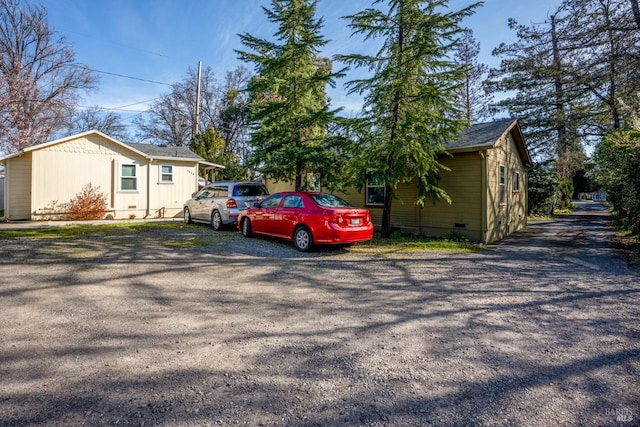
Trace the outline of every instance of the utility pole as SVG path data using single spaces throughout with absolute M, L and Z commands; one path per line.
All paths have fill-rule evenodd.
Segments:
M 194 119 L 193 138 L 195 142 L 198 133 L 199 126 L 200 104 L 200 98 L 201 76 L 201 69 L 202 63 L 200 60 L 198 63 L 197 86 L 196 96 L 195 115 Z

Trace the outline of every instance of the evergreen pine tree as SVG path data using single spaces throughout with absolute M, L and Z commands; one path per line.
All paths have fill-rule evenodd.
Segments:
M 252 126 L 251 143 L 253 149 L 250 164 L 268 177 L 294 183 L 297 190 L 315 187 L 318 178 L 322 184 L 336 178 L 322 172 L 332 165 L 335 154 L 328 145 L 327 128 L 334 120 L 336 111 L 331 111 L 325 89 L 338 74 L 333 74 L 331 60 L 319 56 L 320 49 L 327 43 L 320 33 L 324 21 L 315 18 L 317 0 L 272 0 L 271 8 L 262 7 L 269 21 L 278 25 L 274 41 L 257 38 L 249 34 L 239 35 L 247 51 L 238 51 L 240 58 L 255 65 L 255 76 L 249 84 L 250 101 L 249 122 Z
M 487 65 L 478 62 L 478 56 L 480 52 L 480 43 L 474 38 L 472 30 L 469 29 L 464 32 L 459 46 L 454 57 L 457 64 L 463 67 L 465 77 L 464 83 L 458 91 L 458 104 L 462 111 L 464 119 L 471 123 L 477 123 L 487 118 L 491 115 L 490 106 L 493 100 L 493 96 L 487 92 L 484 82 L 489 69 Z
M 398 184 L 416 180 L 419 192 L 416 203 L 423 206 L 425 198 L 450 201 L 445 191 L 438 187 L 439 173 L 442 167 L 436 157 L 443 149 L 445 143 L 457 139 L 465 121 L 458 118 L 459 111 L 456 105 L 456 89 L 462 84 L 464 76 L 463 69 L 450 59 L 462 31 L 459 23 L 482 3 L 477 3 L 457 12 L 447 12 L 448 0 L 389 0 L 388 2 L 376 1 L 375 5 L 388 4 L 386 8 L 370 8 L 348 17 L 354 33 L 363 35 L 365 40 L 381 40 L 381 47 L 376 55 L 358 54 L 339 56 L 338 59 L 352 65 L 365 68 L 372 73 L 370 77 L 349 82 L 350 92 L 364 95 L 363 120 L 371 131 L 362 137 L 363 162 L 370 170 L 369 178 L 384 183 L 384 203 L 382 221 L 382 236 L 389 237 L 391 233 L 391 208 Z

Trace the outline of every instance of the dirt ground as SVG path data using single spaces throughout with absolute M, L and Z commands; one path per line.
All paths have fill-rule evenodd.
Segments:
M 622 256 L 614 250 L 603 206 L 585 203 L 572 217 L 535 224 L 481 253 L 391 251 L 374 254 L 359 250 L 329 249 L 307 254 L 297 253 L 289 244 L 265 239 L 244 239 L 237 231 L 223 231 L 206 247 L 169 249 L 155 243 L 164 235 L 153 236 L 143 245 L 126 246 L 119 239 L 25 240 L 0 238 L 0 426 L 116 425 L 173 426 L 237 425 L 508 426 L 640 426 L 640 272 L 627 267 Z M 187 239 L 215 232 L 194 224 L 170 238 Z

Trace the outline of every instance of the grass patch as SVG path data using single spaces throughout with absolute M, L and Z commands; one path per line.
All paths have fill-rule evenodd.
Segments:
M 221 243 L 220 234 L 212 231 L 209 227 L 197 225 L 187 225 L 180 221 L 168 221 L 164 222 L 119 222 L 111 224 L 74 224 L 25 229 L 0 231 L 0 241 L 12 239 L 47 240 L 54 240 L 58 243 L 69 242 L 73 244 L 74 240 L 95 243 L 103 243 L 110 246 L 125 247 L 162 247 L 174 249 L 202 247 Z M 379 253 L 430 251 L 467 252 L 479 252 L 486 249 L 471 243 L 462 235 L 450 235 L 451 239 L 439 239 L 408 235 L 396 232 L 388 239 L 381 238 L 377 232 L 373 240 L 353 246 L 351 250 L 360 252 Z M 224 239 L 242 238 L 239 233 L 224 233 Z
M 572 213 L 576 210 L 577 206 L 573 202 L 565 208 L 559 209 L 555 209 L 553 214 L 545 214 L 537 212 L 526 217 L 528 221 L 543 221 L 557 219 Z
M 457 252 L 480 252 L 486 250 L 475 244 L 470 243 L 467 241 L 460 241 L 445 239 L 429 238 L 398 233 L 392 233 L 391 238 L 382 238 L 379 233 L 376 233 L 373 240 L 360 244 L 352 249 L 358 251 L 375 253 L 396 252 L 440 251 Z
M 68 240 L 75 239 L 97 241 L 104 241 L 114 245 L 131 247 L 144 246 L 151 246 L 175 248 L 188 248 L 205 246 L 211 243 L 211 233 L 207 230 L 194 230 L 199 231 L 207 231 L 200 236 L 192 234 L 175 236 L 175 232 L 186 231 L 195 226 L 188 226 L 181 222 L 174 222 L 126 222 L 111 224 L 74 224 L 27 229 L 0 231 L 0 240 L 13 239 L 41 239 Z

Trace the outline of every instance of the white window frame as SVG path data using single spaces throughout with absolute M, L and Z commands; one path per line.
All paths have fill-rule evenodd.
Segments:
M 365 206 L 384 206 L 384 200 L 386 193 L 386 187 L 385 183 L 381 180 L 375 178 L 375 173 L 371 173 L 367 180 L 365 187 Z M 382 202 L 370 202 L 370 188 L 382 188 L 382 198 L 383 196 Z M 371 182 L 375 180 L 380 182 Z
M 504 164 L 500 164 L 499 167 L 498 179 L 499 187 L 499 206 L 505 206 L 507 201 L 506 186 L 506 167 Z
M 135 192 L 139 191 L 138 188 L 138 165 L 132 162 L 131 163 L 127 162 L 128 163 L 121 163 L 119 167 L 119 190 L 126 192 Z M 129 167 L 133 165 L 134 176 L 123 175 L 123 167 Z M 133 183 L 134 188 L 123 188 L 123 180 L 132 180 L 134 184 Z
M 176 167 L 172 164 L 160 164 L 159 167 L 159 183 L 162 184 L 173 184 L 174 182 L 174 167 Z M 168 167 L 170 168 L 170 172 L 165 173 L 163 170 L 164 167 Z M 169 180 L 164 180 L 165 176 L 169 176 Z

